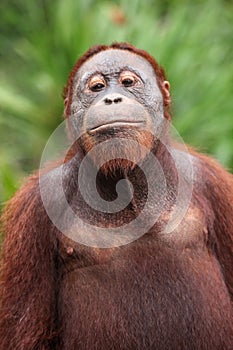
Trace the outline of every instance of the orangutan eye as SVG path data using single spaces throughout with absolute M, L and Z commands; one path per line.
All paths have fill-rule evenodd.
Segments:
M 105 87 L 105 83 L 104 85 L 101 81 L 101 83 L 97 83 L 92 85 L 90 88 L 93 92 L 96 92 L 101 90 Z
M 123 72 L 120 77 L 120 83 L 125 87 L 130 87 L 135 85 L 139 80 L 139 79 L 134 73 L 130 72 Z
M 101 91 L 104 87 L 105 89 L 106 84 L 105 80 L 101 77 L 99 76 L 95 76 L 93 77 L 92 77 L 88 84 L 89 89 L 94 92 L 96 92 Z
M 130 87 L 130 86 L 134 85 L 134 80 L 129 78 L 124 78 L 126 79 L 123 79 L 121 83 L 126 87 Z

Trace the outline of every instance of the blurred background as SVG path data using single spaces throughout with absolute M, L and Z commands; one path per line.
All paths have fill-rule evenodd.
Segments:
M 173 122 L 185 142 L 203 152 L 211 154 L 232 171 L 233 165 L 233 54 L 232 46 L 233 34 L 233 4 L 231 0 L 147 0 L 143 1 L 131 0 L 118 1 L 66 0 L 2 0 L 0 18 L 0 61 L 1 65 L 0 84 L 0 199 L 1 206 L 15 192 L 24 177 L 39 167 L 40 158 L 47 139 L 55 128 L 62 121 L 63 105 L 61 94 L 69 73 L 77 58 L 94 44 L 108 44 L 114 41 L 126 41 L 150 52 L 165 69 L 171 85 Z

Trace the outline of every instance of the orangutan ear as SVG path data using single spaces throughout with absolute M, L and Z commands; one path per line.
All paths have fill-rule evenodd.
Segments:
M 171 102 L 170 89 L 170 84 L 166 79 L 162 84 L 164 92 L 165 92 L 165 97 L 166 103 L 168 106 Z
M 68 117 L 68 98 L 67 96 L 64 100 L 64 116 L 67 117 Z
M 168 91 L 169 93 L 170 89 L 170 85 L 169 81 L 165 80 L 163 83 L 164 89 Z

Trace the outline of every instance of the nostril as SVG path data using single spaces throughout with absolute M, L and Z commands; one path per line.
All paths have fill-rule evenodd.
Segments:
M 105 104 L 109 105 L 112 104 L 112 100 L 108 98 L 105 98 L 104 100 Z
M 117 103 L 115 104 L 122 102 L 122 97 L 115 97 L 114 99 L 114 96 L 110 98 L 108 97 L 107 96 L 104 100 L 104 103 L 107 105 L 111 105 L 113 103 Z
M 114 99 L 114 103 L 117 103 L 122 102 L 122 98 L 120 97 Z

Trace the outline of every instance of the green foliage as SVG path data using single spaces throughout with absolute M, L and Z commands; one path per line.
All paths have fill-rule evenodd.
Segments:
M 161 0 L 133 1 L 53 0 L 40 0 L 36 1 L 24 0 L 3 0 L 0 18 L 1 33 L 0 37 L 1 63 L 2 67 L 0 93 L 0 138 L 1 142 L 0 161 L 1 201 L 5 201 L 19 185 L 19 180 L 29 172 L 38 167 L 40 156 L 47 139 L 53 130 L 62 121 L 63 105 L 61 94 L 71 68 L 79 56 L 93 44 L 108 43 L 115 41 L 127 41 L 150 52 L 165 68 L 172 87 L 174 124 L 186 142 L 213 154 L 228 167 L 233 167 L 232 73 L 233 69 L 233 53 L 231 49 L 233 33 L 233 5 L 229 2 L 220 0 L 192 1 Z

